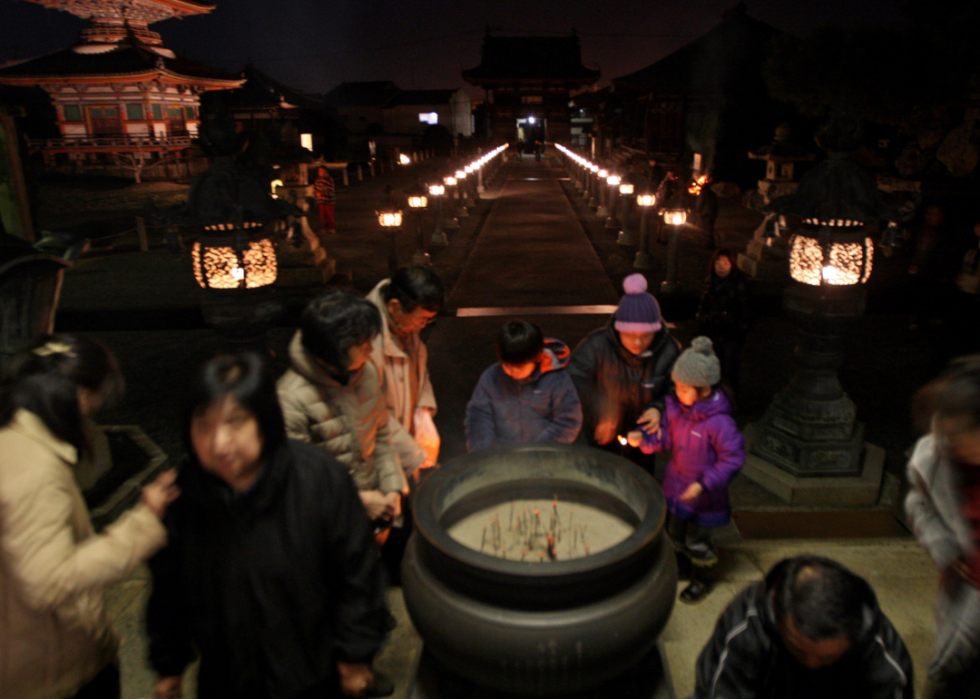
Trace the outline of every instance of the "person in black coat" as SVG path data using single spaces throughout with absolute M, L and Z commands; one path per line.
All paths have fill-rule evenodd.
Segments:
M 750 303 L 744 276 L 735 263 L 735 256 L 731 251 L 722 248 L 716 251 L 710 260 L 708 286 L 702 296 L 696 316 L 699 326 L 699 334 L 709 337 L 721 364 L 722 378 L 736 394 L 739 384 L 739 359 L 750 325 Z
M 347 469 L 320 448 L 287 438 L 274 384 L 257 354 L 243 354 L 216 358 L 205 364 L 196 378 L 184 418 L 190 456 L 178 479 L 181 507 L 169 509 L 165 522 L 171 543 L 150 561 L 154 582 L 146 613 L 151 664 L 158 674 L 156 698 L 180 697 L 181 674 L 196 655 L 200 655 L 197 696 L 245 699 L 306 699 L 367 695 L 375 686 L 370 664 L 386 633 L 383 574 L 371 527 Z
M 582 432 L 589 444 L 622 454 L 652 472 L 653 458 L 640 452 L 637 445 L 622 446 L 617 437 L 624 437 L 641 426 L 649 430 L 658 430 L 667 395 L 673 392 L 671 369 L 680 352 L 680 345 L 663 323 L 658 302 L 647 291 L 647 281 L 641 273 L 627 276 L 623 283 L 626 293 L 608 324 L 587 336 L 573 352 L 568 368 L 582 404 L 583 414 Z
M 713 634 L 697 660 L 694 699 L 914 699 L 912 660 L 901 638 L 879 606 L 869 583 L 832 560 L 815 556 L 802 556 L 777 563 L 762 581 L 751 584 L 731 602 L 718 621 Z

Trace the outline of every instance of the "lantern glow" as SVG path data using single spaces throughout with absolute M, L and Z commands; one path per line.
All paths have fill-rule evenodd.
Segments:
M 446 186 L 453 186 L 457 185 L 457 178 L 452 176 L 448 176 L 444 178 L 444 182 Z
M 818 286 L 823 284 L 838 286 L 864 284 L 870 276 L 873 256 L 873 240 L 860 234 L 849 234 L 846 240 L 833 240 L 827 235 L 828 242 L 824 242 L 806 232 L 798 232 L 793 239 L 790 252 L 790 271 L 793 279 L 802 283 Z
M 632 195 L 634 192 L 634 185 L 630 183 L 621 183 L 619 186 L 619 191 L 621 195 Z
M 427 197 L 423 195 L 414 195 L 408 197 L 408 203 L 409 207 L 414 208 L 425 208 L 427 205 Z
M 404 165 L 408 165 L 412 162 L 411 161 L 410 157 L 404 154 L 400 154 L 399 157 L 399 164 Z
M 664 219 L 667 224 L 678 226 L 682 225 L 686 222 L 687 214 L 686 210 L 680 209 L 674 209 L 664 211 Z
M 436 197 L 441 196 L 445 194 L 445 186 L 440 184 L 431 184 L 428 189 L 430 195 Z
M 637 196 L 637 202 L 638 206 L 645 207 L 653 207 L 656 203 L 656 198 L 655 194 L 645 193 Z
M 382 227 L 397 227 L 402 225 L 402 211 L 378 211 L 378 218 L 379 222 Z
M 606 181 L 609 186 L 619 186 L 621 182 L 621 177 L 617 175 L 607 175 Z
M 201 288 L 219 289 L 256 288 L 267 286 L 275 282 L 278 270 L 275 246 L 270 238 L 250 241 L 245 249 L 240 252 L 223 240 L 219 246 L 212 240 L 203 238 L 194 244 L 191 251 L 194 276 Z

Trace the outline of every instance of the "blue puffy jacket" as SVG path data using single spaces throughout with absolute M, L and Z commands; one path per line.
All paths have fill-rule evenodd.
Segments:
M 564 368 L 568 363 L 570 352 L 567 346 L 559 340 L 545 339 L 545 348 L 538 366 L 528 378 L 518 381 L 505 374 L 500 363 L 494 364 L 483 373 L 467 406 L 465 422 L 468 450 L 473 451 L 497 445 L 518 443 L 551 442 L 572 443 L 577 436 L 582 424 L 582 408 L 574 384 Z

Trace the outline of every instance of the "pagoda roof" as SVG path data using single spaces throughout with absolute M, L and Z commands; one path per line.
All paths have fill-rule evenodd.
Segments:
M 325 96 L 326 103 L 335 107 L 384 107 L 400 90 L 393 81 L 367 81 L 365 82 L 345 82 L 336 87 Z
M 528 80 L 533 81 L 566 82 L 585 84 L 597 82 L 601 72 L 583 67 L 581 59 L 581 49 L 578 36 L 558 37 L 498 37 L 487 35 L 484 39 L 481 62 L 477 67 L 462 72 L 463 79 L 474 85 L 492 84 L 503 81 Z
M 616 88 L 663 94 L 682 94 L 697 90 L 698 85 L 713 80 L 705 73 L 733 73 L 745 70 L 759 74 L 767 53 L 769 41 L 782 32 L 777 29 L 748 15 L 743 2 L 724 12 L 721 22 L 705 34 L 658 61 L 637 71 L 612 80 Z
M 53 9 L 63 10 L 84 18 L 105 18 L 136 19 L 150 23 L 168 18 L 209 13 L 215 9 L 215 5 L 185 0 L 25 0 Z
M 260 70 L 255 65 L 248 63 L 243 70 L 242 77 L 246 80 L 240 87 L 229 90 L 222 95 L 222 104 L 233 109 L 270 109 L 288 106 L 298 108 L 319 109 L 323 107 L 323 100 L 314 98 L 294 88 L 288 87 Z
M 114 82 L 132 82 L 157 79 L 174 82 L 189 83 L 217 89 L 225 89 L 242 85 L 243 79 L 200 63 L 174 55 L 167 48 L 156 51 L 150 48 L 122 42 L 103 52 L 81 53 L 71 47 L 46 55 L 10 64 L 0 69 L 0 82 L 8 84 L 32 84 L 90 82 L 110 79 Z

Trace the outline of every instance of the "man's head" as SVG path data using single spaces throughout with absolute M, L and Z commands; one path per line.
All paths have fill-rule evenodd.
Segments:
M 780 636 L 785 647 L 798 662 L 809 669 L 818 669 L 832 665 L 839 661 L 860 636 L 864 622 L 864 607 L 865 585 L 860 579 L 827 559 L 814 556 L 802 556 L 790 560 L 772 589 L 772 603 Z
M 525 321 L 510 321 L 502 326 L 498 334 L 496 345 L 496 350 L 504 371 L 507 375 L 516 380 L 523 380 L 532 374 L 539 361 L 544 345 L 543 336 L 539 328 L 535 324 Z
M 311 301 L 301 316 L 299 326 L 302 333 L 302 346 L 316 360 L 326 365 L 335 375 L 343 376 L 361 369 L 369 358 L 371 341 L 380 331 L 381 317 L 375 306 L 351 291 L 338 289 Z
M 388 284 L 381 289 L 381 295 L 387 308 L 390 321 L 389 327 L 394 334 L 404 336 L 420 331 L 437 316 L 444 303 L 444 285 L 440 278 L 429 266 L 408 266 L 400 269 L 394 274 Z

